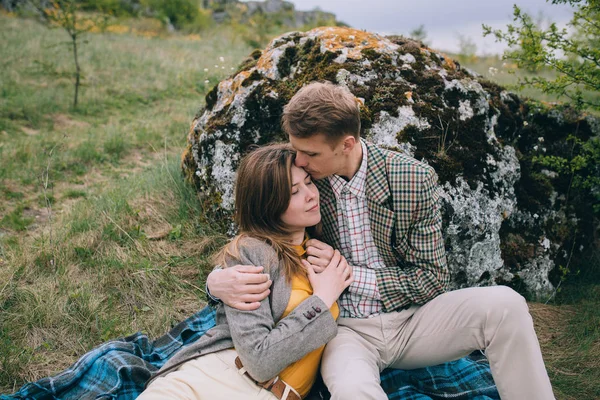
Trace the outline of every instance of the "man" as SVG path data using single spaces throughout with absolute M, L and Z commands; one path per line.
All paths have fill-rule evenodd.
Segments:
M 360 139 L 360 115 L 356 99 L 347 89 L 328 83 L 313 83 L 299 90 L 284 109 L 282 125 L 297 153 L 295 164 L 311 174 L 320 189 L 324 240 L 332 246 L 312 241 L 307 248 L 308 260 L 318 270 L 328 263 L 336 247 L 353 267 L 354 282 L 339 299 L 340 311 L 338 335 L 327 344 L 322 362 L 321 373 L 333 399 L 387 399 L 380 385 L 380 372 L 386 368 L 411 369 L 434 365 L 460 358 L 478 349 L 485 350 L 501 399 L 554 399 L 537 339 L 525 300 L 511 289 L 503 286 L 465 289 L 447 292 L 449 278 L 441 229 L 437 176 L 432 168 L 410 157 L 380 149 Z M 266 275 L 248 273 L 259 271 L 256 267 L 238 266 L 209 275 L 207 285 L 211 294 L 234 307 L 251 310 L 267 295 L 270 282 Z

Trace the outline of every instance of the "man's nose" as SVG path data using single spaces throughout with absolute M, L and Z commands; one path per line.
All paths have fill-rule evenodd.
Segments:
M 295 165 L 300 168 L 305 167 L 307 164 L 307 160 L 306 156 L 299 152 L 296 155 L 295 161 Z

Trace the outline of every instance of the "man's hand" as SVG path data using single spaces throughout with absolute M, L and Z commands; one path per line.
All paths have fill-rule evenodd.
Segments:
M 270 294 L 270 287 L 272 283 L 268 274 L 262 274 L 263 266 L 241 265 L 236 265 L 232 267 L 213 271 L 207 276 L 207 286 L 211 295 L 219 299 L 225 304 L 231 307 L 244 311 L 250 311 L 259 308 L 260 302 Z
M 332 259 L 334 254 L 334 250 L 332 247 L 325 243 L 316 239 L 309 239 L 306 243 L 306 250 L 307 256 L 306 260 L 311 264 L 315 273 L 319 273 L 323 272 Z

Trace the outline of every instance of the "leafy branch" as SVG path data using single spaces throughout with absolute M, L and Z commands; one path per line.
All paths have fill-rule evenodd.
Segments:
M 598 95 L 600 88 L 600 0 L 552 0 L 553 4 L 570 4 L 576 8 L 568 27 L 560 29 L 554 22 L 546 29 L 537 25 L 531 17 L 515 5 L 513 13 L 515 24 L 509 24 L 505 30 L 494 30 L 489 26 L 483 25 L 484 36 L 495 35 L 496 41 L 505 42 L 509 47 L 502 58 L 515 61 L 518 67 L 538 72 L 542 68 L 549 69 L 557 74 L 554 78 L 539 76 L 519 78 L 520 87 L 535 87 L 548 94 L 553 94 L 572 100 L 576 106 L 600 111 L 600 99 Z
M 546 156 L 535 156 L 531 159 L 534 163 L 548 168 L 564 176 L 571 176 L 572 187 L 588 190 L 595 199 L 593 206 L 594 212 L 600 214 L 600 138 L 594 137 L 586 141 L 584 141 L 572 135 L 568 135 L 567 141 L 572 143 L 572 149 L 571 156 L 567 158 L 552 155 Z

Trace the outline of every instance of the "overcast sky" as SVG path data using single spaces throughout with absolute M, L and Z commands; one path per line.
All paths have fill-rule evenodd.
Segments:
M 482 22 L 495 28 L 501 28 L 512 21 L 512 10 L 515 3 L 535 17 L 541 13 L 545 18 L 564 26 L 570 19 L 572 12 L 570 7 L 563 5 L 554 5 L 544 0 L 457 0 L 451 1 L 441 0 L 288 0 L 295 4 L 296 9 L 304 11 L 318 7 L 325 11 L 334 12 L 338 20 L 348 23 L 351 27 L 387 34 L 406 34 L 423 23 L 428 36 L 426 40 L 434 48 L 447 51 L 458 51 L 459 34 L 470 37 L 477 46 L 479 54 L 502 52 L 504 45 L 496 43 L 492 37 L 482 38 Z

